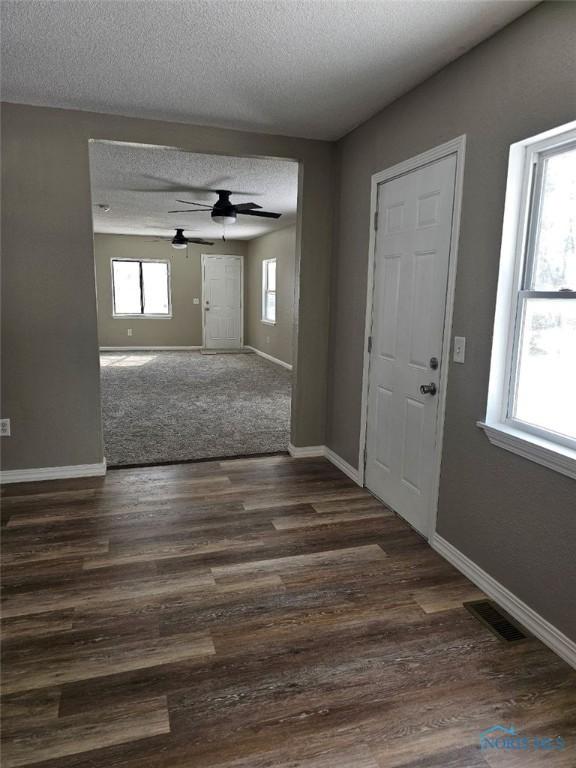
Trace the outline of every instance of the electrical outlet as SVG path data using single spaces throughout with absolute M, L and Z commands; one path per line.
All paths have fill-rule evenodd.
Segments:
M 10 419 L 0 419 L 0 437 L 7 437 L 11 436 L 11 430 Z
M 127 330 L 127 334 L 130 338 L 132 335 L 133 331 L 134 330 L 130 328 L 128 329 Z
M 454 336 L 454 345 L 453 358 L 454 362 L 463 364 L 465 360 L 466 338 L 464 337 Z

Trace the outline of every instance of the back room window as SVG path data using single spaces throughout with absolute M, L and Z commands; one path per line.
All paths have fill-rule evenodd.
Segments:
M 170 287 L 170 276 L 169 263 L 165 261 L 112 259 L 113 311 L 114 316 L 171 316 Z
M 262 321 L 268 323 L 275 324 L 276 320 L 276 257 L 269 259 L 265 259 L 262 263 Z

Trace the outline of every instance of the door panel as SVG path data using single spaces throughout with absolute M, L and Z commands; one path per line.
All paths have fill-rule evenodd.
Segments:
M 430 515 L 438 407 L 438 397 L 420 392 L 420 385 L 434 383 L 438 387 L 440 374 L 454 196 L 456 157 L 452 155 L 380 185 L 378 193 L 378 219 L 380 223 L 376 236 L 372 325 L 372 351 L 370 355 L 366 455 L 366 485 L 418 530 L 427 535 Z M 429 366 L 432 356 L 440 361 L 436 371 Z
M 429 336 L 428 332 L 429 320 L 433 312 L 433 297 L 430 288 L 434 280 L 434 271 L 436 267 L 437 255 L 434 251 L 415 253 L 413 257 L 411 283 L 409 289 L 411 297 L 410 320 L 409 365 L 427 369 L 429 364 Z
M 380 290 L 382 306 L 382 328 L 378 338 L 380 355 L 392 360 L 396 358 L 396 344 L 397 338 L 395 321 L 398 311 L 400 280 L 400 271 L 402 254 L 393 254 L 384 257 L 383 272 L 384 272 Z
M 389 438 L 391 423 L 392 395 L 392 391 L 382 386 L 378 386 L 378 396 L 377 408 L 377 452 L 376 459 L 379 464 L 389 472 L 391 463 L 392 444 Z
M 419 494 L 421 491 L 421 454 L 422 436 L 424 424 L 424 405 L 420 402 L 406 397 L 404 420 L 404 436 L 402 470 L 401 479 Z
M 203 257 L 203 291 L 205 335 L 204 344 L 206 348 L 240 348 L 242 343 L 241 334 L 241 321 L 242 303 L 241 299 L 242 283 L 242 264 L 240 256 L 219 256 L 211 255 Z

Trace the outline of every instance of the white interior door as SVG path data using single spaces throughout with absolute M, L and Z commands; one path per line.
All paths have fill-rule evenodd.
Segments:
M 434 488 L 435 455 L 438 409 L 438 389 L 440 377 L 455 186 L 456 154 L 450 156 L 378 185 L 378 227 L 376 236 L 372 330 L 369 376 L 365 478 L 367 487 L 424 535 L 428 536 Z
M 202 267 L 203 271 L 204 346 L 208 349 L 225 348 L 229 349 L 240 348 L 242 344 L 242 262 L 241 256 L 225 255 L 204 255 Z

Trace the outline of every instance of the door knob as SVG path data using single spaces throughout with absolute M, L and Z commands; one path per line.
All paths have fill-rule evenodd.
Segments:
M 429 384 L 421 385 L 420 387 L 420 391 L 422 394 L 426 394 L 435 395 L 437 392 L 437 388 L 435 383 L 431 383 Z

